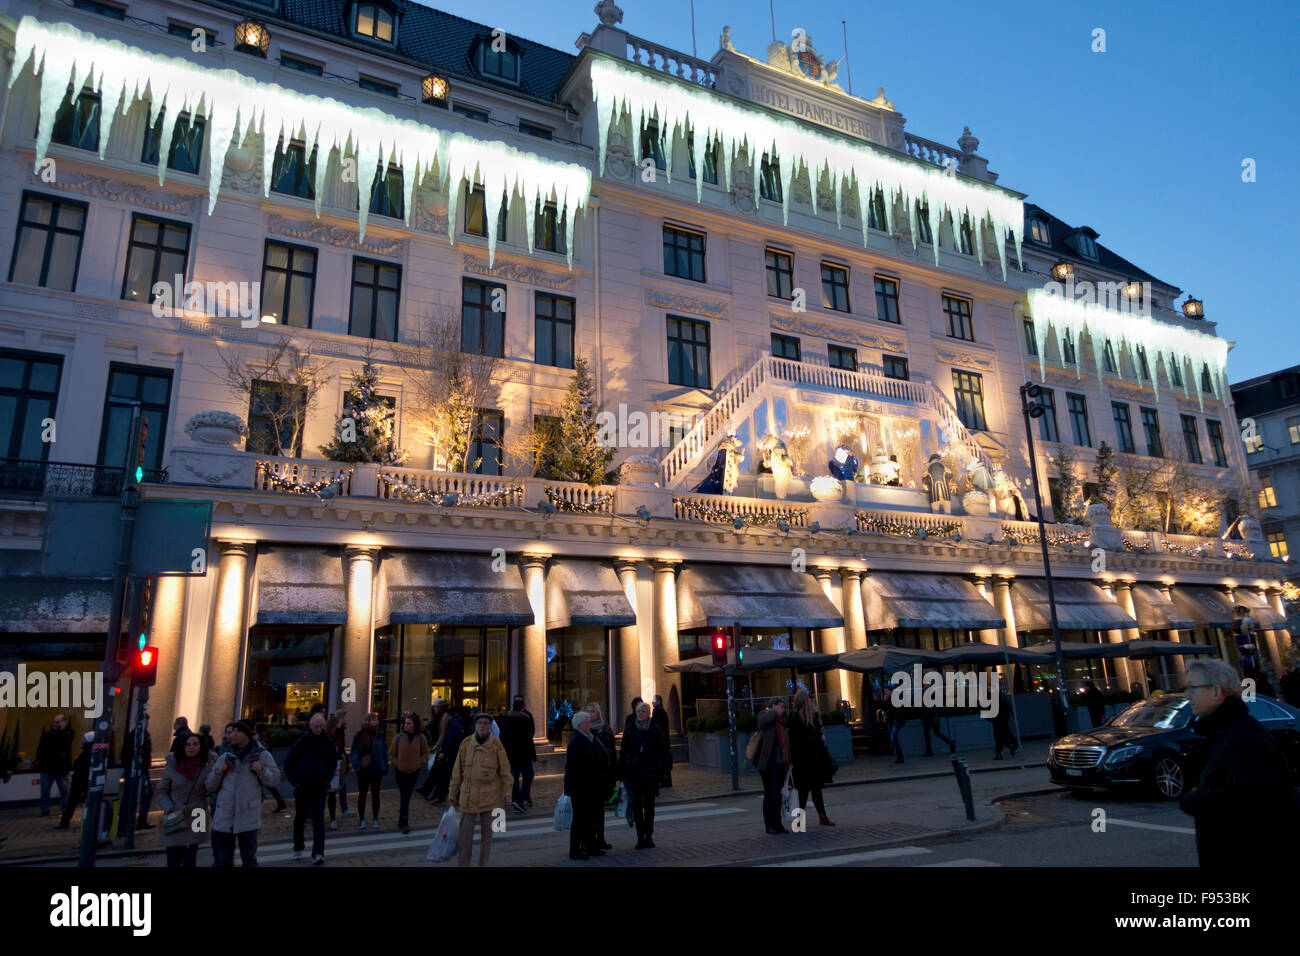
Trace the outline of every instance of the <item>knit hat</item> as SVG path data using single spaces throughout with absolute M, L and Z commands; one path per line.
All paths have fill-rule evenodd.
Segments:
M 248 720 L 241 720 L 234 722 L 234 729 L 239 731 L 251 738 L 255 735 L 253 726 Z

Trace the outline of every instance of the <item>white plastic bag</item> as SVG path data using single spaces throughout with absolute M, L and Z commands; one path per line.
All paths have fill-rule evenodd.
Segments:
M 456 808 L 451 807 L 443 814 L 427 855 L 426 859 L 431 861 L 442 862 L 457 854 L 458 834 L 461 814 Z
M 554 817 L 554 830 L 559 831 L 570 829 L 572 825 L 573 812 L 571 798 L 567 795 L 562 795 L 557 802 Z
M 430 752 L 426 762 L 426 768 L 428 771 L 432 771 L 437 757 L 437 753 Z
M 620 782 L 619 787 L 619 799 L 616 808 L 616 818 L 619 817 L 625 818 L 629 827 L 634 826 L 634 817 L 632 807 L 631 793 L 624 782 Z
M 784 817 L 793 818 L 793 813 L 794 791 L 791 774 L 788 773 L 783 787 L 781 792 L 782 800 L 782 813 Z

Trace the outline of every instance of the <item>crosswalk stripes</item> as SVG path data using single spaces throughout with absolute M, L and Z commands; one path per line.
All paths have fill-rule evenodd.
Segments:
M 912 846 L 904 846 L 871 851 L 867 851 L 831 856 L 823 856 L 800 860 L 763 864 L 766 867 L 829 867 L 847 865 L 885 859 L 928 854 L 933 851 L 922 847 Z
M 1191 835 L 1195 835 L 1195 828 L 1180 827 L 1114 819 L 1113 817 L 1107 817 L 1105 826 L 1120 826 L 1169 832 Z
M 920 864 L 921 867 L 999 867 L 1003 864 L 975 858 L 961 858 L 955 860 L 924 864 Z

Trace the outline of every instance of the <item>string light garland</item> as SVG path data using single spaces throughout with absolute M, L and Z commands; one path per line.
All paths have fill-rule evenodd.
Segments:
M 1254 557 L 1251 551 L 1248 547 L 1241 545 L 1234 545 L 1224 542 L 1223 547 L 1225 556 L 1231 558 L 1248 559 Z
M 758 527 L 776 527 L 780 521 L 792 525 L 806 516 L 806 511 L 799 509 L 767 513 L 744 513 L 714 506 L 684 497 L 673 497 L 674 505 L 691 516 L 703 520 L 720 523 L 733 524 L 739 518 L 746 524 Z
M 604 494 L 587 503 L 576 503 L 567 500 L 557 493 L 551 487 L 546 487 L 545 492 L 548 501 L 559 511 L 575 513 L 595 513 L 604 511 L 609 504 L 615 497 L 613 493 Z
M 278 490 L 301 494 L 319 495 L 333 485 L 338 484 L 340 493 L 344 482 L 351 478 L 354 469 L 349 468 L 335 476 L 323 478 L 313 482 L 302 482 L 276 474 L 266 462 L 258 462 L 258 469 L 264 477 L 268 485 Z
M 945 522 L 933 527 L 917 528 L 893 519 L 883 518 L 860 511 L 855 514 L 859 530 L 880 534 L 921 539 L 932 537 L 939 538 L 951 537 L 960 532 L 962 525 L 958 522 Z
M 1057 547 L 1082 545 L 1089 540 L 1089 532 L 1085 529 L 1069 531 L 1062 531 L 1046 530 L 1046 536 L 1049 546 Z M 1004 525 L 1002 529 L 1004 537 L 1022 545 L 1034 545 L 1039 543 L 1039 534 L 1035 531 L 1027 531 Z M 1132 550 L 1129 542 L 1125 539 L 1125 546 L 1127 550 Z
M 441 505 L 444 499 L 451 495 L 455 496 L 454 506 L 474 507 L 499 504 L 524 491 L 521 485 L 510 485 L 488 492 L 473 495 L 451 492 L 442 492 L 432 491 L 409 484 L 391 475 L 379 474 L 378 478 L 400 497 L 413 501 L 432 503 Z

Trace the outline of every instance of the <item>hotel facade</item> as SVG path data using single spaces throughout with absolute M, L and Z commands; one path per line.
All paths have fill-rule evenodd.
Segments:
M 1106 248 L 1092 227 L 1069 225 L 998 179 L 968 128 L 953 146 L 916 136 L 885 93 L 858 98 L 803 31 L 747 56 L 724 29 L 712 58 L 695 58 L 634 35 L 611 0 L 571 54 L 401 0 L 129 3 L 3 0 L 0 17 L 7 86 L 0 117 L 4 281 L 0 287 L 0 423 L 7 438 L 0 487 L 0 667 L 54 670 L 97 667 L 109 619 L 110 575 L 52 576 L 41 555 L 52 498 L 117 496 L 134 408 L 147 420 L 142 498 L 213 502 L 210 541 L 192 574 L 154 578 L 142 591 L 142 626 L 162 660 L 150 707 L 156 727 L 178 714 L 218 728 L 235 716 L 290 721 L 318 701 L 359 714 L 427 713 L 434 697 L 497 711 L 522 692 L 544 738 L 557 739 L 569 710 L 595 700 L 617 717 L 634 696 L 664 695 L 674 732 L 692 715 L 719 713 L 722 678 L 664 669 L 707 652 L 711 635 L 738 623 L 742 645 L 838 652 L 878 643 L 942 649 L 970 641 L 1021 646 L 1051 639 L 1020 386 L 1041 385 L 1033 426 L 1064 639 L 1102 644 L 1145 638 L 1204 644 L 1240 663 L 1232 608 L 1245 604 L 1261 628 L 1260 663 L 1280 670 L 1288 651 L 1277 562 L 1241 503 L 1248 471 L 1224 371 L 1228 345 L 1198 301 L 1174 311 L 1182 292 Z M 538 477 L 535 435 L 561 415 L 578 359 L 587 361 L 604 434 L 617 450 L 600 484 Z M 465 456 L 438 443 L 438 362 L 412 362 L 450 324 L 471 369 L 486 369 Z M 319 450 L 343 435 L 346 394 L 366 361 L 377 370 L 372 392 L 394 421 L 391 463 L 329 461 Z M 742 684 L 754 698 L 786 693 L 799 681 L 868 720 L 879 702 L 860 674 L 763 671 Z M 1069 661 L 1068 682 L 1093 674 L 1115 687 L 1180 687 L 1181 656 Z M 4 732 L 30 755 L 44 714 Z M 1095 471 L 1102 442 L 1114 452 L 1120 497 Z M 1016 667 L 1017 690 L 1040 687 L 1055 668 Z

